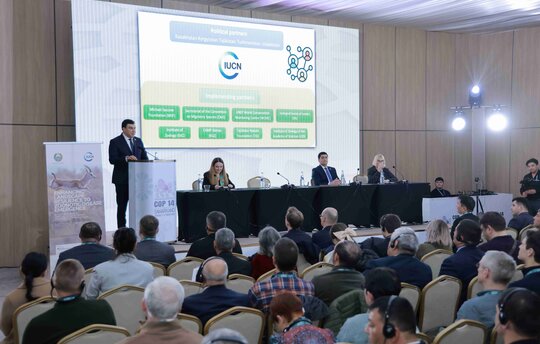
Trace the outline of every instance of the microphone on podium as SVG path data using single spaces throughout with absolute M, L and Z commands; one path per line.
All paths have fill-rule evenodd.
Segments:
M 284 176 L 279 172 L 277 172 L 277 176 L 278 175 L 287 181 L 287 184 L 282 186 L 282 188 L 290 188 L 294 186 L 295 185 L 291 185 L 289 179 Z

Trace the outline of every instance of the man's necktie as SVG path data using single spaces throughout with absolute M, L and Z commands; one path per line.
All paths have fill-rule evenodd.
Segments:
M 327 167 L 325 167 L 323 168 L 327 177 L 329 183 L 332 182 L 332 178 L 329 171 Z
M 134 153 L 134 148 L 133 139 L 131 138 L 129 139 L 131 152 L 134 154 L 135 152 Z

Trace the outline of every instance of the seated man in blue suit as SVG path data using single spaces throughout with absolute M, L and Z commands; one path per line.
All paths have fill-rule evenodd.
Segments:
M 328 154 L 325 152 L 319 152 L 318 157 L 319 163 L 320 165 L 312 169 L 312 182 L 314 186 L 328 185 L 335 186 L 340 185 L 340 181 L 337 175 L 336 169 L 327 165 L 328 163 Z
M 414 231 L 408 227 L 402 227 L 397 229 L 392 233 L 387 251 L 388 255 L 387 257 L 372 260 L 368 262 L 366 271 L 379 267 L 386 267 L 395 270 L 401 282 L 409 283 L 418 287 L 421 289 L 432 280 L 432 272 L 430 267 L 416 258 L 415 255 L 419 245 L 418 239 Z
M 312 241 L 322 250 L 326 252 L 329 247 L 333 246 L 333 244 L 330 231 L 333 225 L 337 224 L 338 218 L 338 212 L 335 208 L 327 207 L 321 213 L 320 217 L 320 221 L 322 229 L 312 235 Z
M 182 313 L 190 314 L 199 318 L 204 326 L 209 319 L 218 314 L 234 306 L 241 306 L 250 307 L 247 294 L 242 294 L 226 288 L 225 284 L 227 280 L 228 272 L 227 264 L 224 259 L 217 257 L 209 257 L 203 264 L 202 269 L 203 283 L 206 288 L 201 293 L 189 296 L 185 300 L 182 307 Z

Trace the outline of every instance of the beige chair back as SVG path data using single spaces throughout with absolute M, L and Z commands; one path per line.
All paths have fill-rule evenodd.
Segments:
M 22 343 L 22 338 L 25 330 L 29 322 L 35 317 L 42 314 L 47 311 L 54 307 L 55 301 L 52 297 L 46 296 L 37 299 L 28 303 L 22 305 L 16 309 L 13 315 L 13 324 L 14 338 L 15 344 Z
M 459 320 L 440 332 L 434 339 L 433 344 L 480 344 L 485 342 L 487 330 L 485 326 L 480 322 L 469 320 Z
M 188 280 L 181 280 L 178 282 L 180 282 L 184 289 L 185 297 L 186 297 L 197 294 L 202 292 L 203 288 L 203 287 L 202 283 Z
M 198 191 L 198 184 L 199 180 L 198 179 L 192 182 L 192 190 L 194 191 Z
M 177 314 L 177 318 L 184 329 L 201 334 L 202 334 L 203 330 L 203 328 L 201 320 L 195 316 L 187 314 L 181 313 Z
M 301 278 L 307 281 L 312 281 L 314 277 L 325 274 L 331 271 L 334 267 L 334 265 L 327 263 L 323 262 L 319 262 L 312 265 L 305 269 L 300 275 Z
M 270 279 L 277 271 L 275 268 L 261 275 L 257 280 L 257 282 L 265 281 Z
M 152 262 L 148 262 L 153 266 L 154 279 L 155 278 L 166 275 L 166 268 L 161 264 Z
M 250 289 L 254 284 L 255 283 L 255 279 L 250 276 L 243 275 L 239 274 L 231 274 L 228 278 L 226 285 L 227 288 L 243 294 L 247 294 Z
M 514 240 L 518 237 L 518 230 L 513 228 L 507 227 L 506 230 L 507 234 L 511 236 Z
M 86 270 L 85 269 L 84 279 L 85 285 L 84 287 L 81 295 L 84 297 L 86 297 L 86 289 L 89 284 L 91 279 L 94 272 L 94 268 L 90 268 Z
M 259 188 L 261 187 L 260 183 L 261 177 L 259 176 L 258 176 L 250 178 L 247 182 L 247 187 L 250 188 Z M 265 177 L 263 177 L 264 183 L 264 188 L 269 188 L 271 185 L 271 183 L 269 179 Z
M 167 275 L 174 278 L 178 280 L 186 280 L 191 281 L 194 273 L 194 269 L 198 269 L 203 262 L 203 260 L 199 258 L 193 257 L 188 256 L 181 260 L 173 263 L 167 269 Z
M 331 264 L 333 264 L 333 258 L 334 250 L 333 250 L 330 252 L 325 255 L 324 254 L 323 262 Z
M 478 282 L 478 276 L 475 276 L 470 282 L 468 286 L 467 295 L 467 299 L 470 299 L 474 297 L 480 292 L 483 290 L 483 286 Z
M 264 315 L 261 311 L 252 308 L 236 306 L 213 317 L 208 321 L 204 327 L 204 336 L 215 329 L 224 328 L 232 329 L 239 332 L 246 338 L 248 343 L 253 344 L 261 343 L 264 327 Z
M 528 231 L 537 231 L 538 229 L 538 228 L 532 225 L 530 225 L 522 229 L 519 233 L 519 240 L 522 241 L 526 236 Z
M 114 313 L 117 325 L 123 327 L 128 330 L 130 334 L 135 334 L 140 326 L 145 320 L 145 315 L 141 308 L 140 304 L 144 294 L 144 288 L 130 285 L 123 285 L 110 290 L 98 296 L 98 300 L 106 300 L 110 305 Z
M 491 330 L 490 339 L 490 344 L 504 344 L 504 338 L 503 336 L 499 336 L 497 332 L 497 328 L 495 327 Z
M 400 297 L 404 298 L 409 301 L 409 302 L 412 306 L 416 315 L 418 311 L 419 304 L 420 302 L 421 290 L 416 286 L 406 283 L 402 282 L 401 285 L 401 291 L 399 295 Z
M 62 338 L 57 344 L 84 344 L 107 343 L 116 343 L 130 336 L 128 330 L 122 327 L 102 324 L 94 324 L 85 327 L 73 333 Z
M 432 273 L 432 278 L 435 279 L 438 277 L 442 263 L 445 259 L 453 254 L 451 251 L 440 249 L 438 249 L 427 254 L 422 257 L 421 261 L 430 266 Z
M 299 275 L 301 275 L 303 271 L 307 268 L 311 266 L 311 264 L 306 260 L 304 255 L 300 253 L 298 255 L 297 262 L 296 267 L 297 265 L 297 271 Z
M 423 341 L 427 344 L 431 344 L 432 342 L 432 338 L 431 338 L 427 335 L 421 332 L 418 332 L 415 334 L 418 339 Z
M 238 253 L 233 252 L 232 254 L 236 257 L 242 259 L 246 261 L 249 261 L 249 257 L 245 255 Z
M 524 276 L 523 272 L 524 264 L 521 264 L 517 266 L 513 276 L 510 282 L 508 283 L 510 283 L 521 280 Z
M 367 184 L 369 180 L 368 177 L 369 176 L 361 175 L 355 175 L 353 178 L 353 182 L 358 183 Z
M 460 298 L 461 288 L 461 281 L 456 278 L 450 276 L 442 275 L 425 286 L 422 290 L 420 308 L 420 318 L 418 326 L 422 332 L 426 333 L 438 328 L 450 325 L 454 321 L 458 303 Z

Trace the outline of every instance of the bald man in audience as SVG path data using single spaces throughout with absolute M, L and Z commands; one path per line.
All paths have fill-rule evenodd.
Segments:
M 338 219 L 338 212 L 335 208 L 327 207 L 321 212 L 320 217 L 320 221 L 322 229 L 312 235 L 312 241 L 322 250 L 326 251 L 327 248 L 333 245 L 330 234 L 330 230 L 333 225 L 337 223 Z

